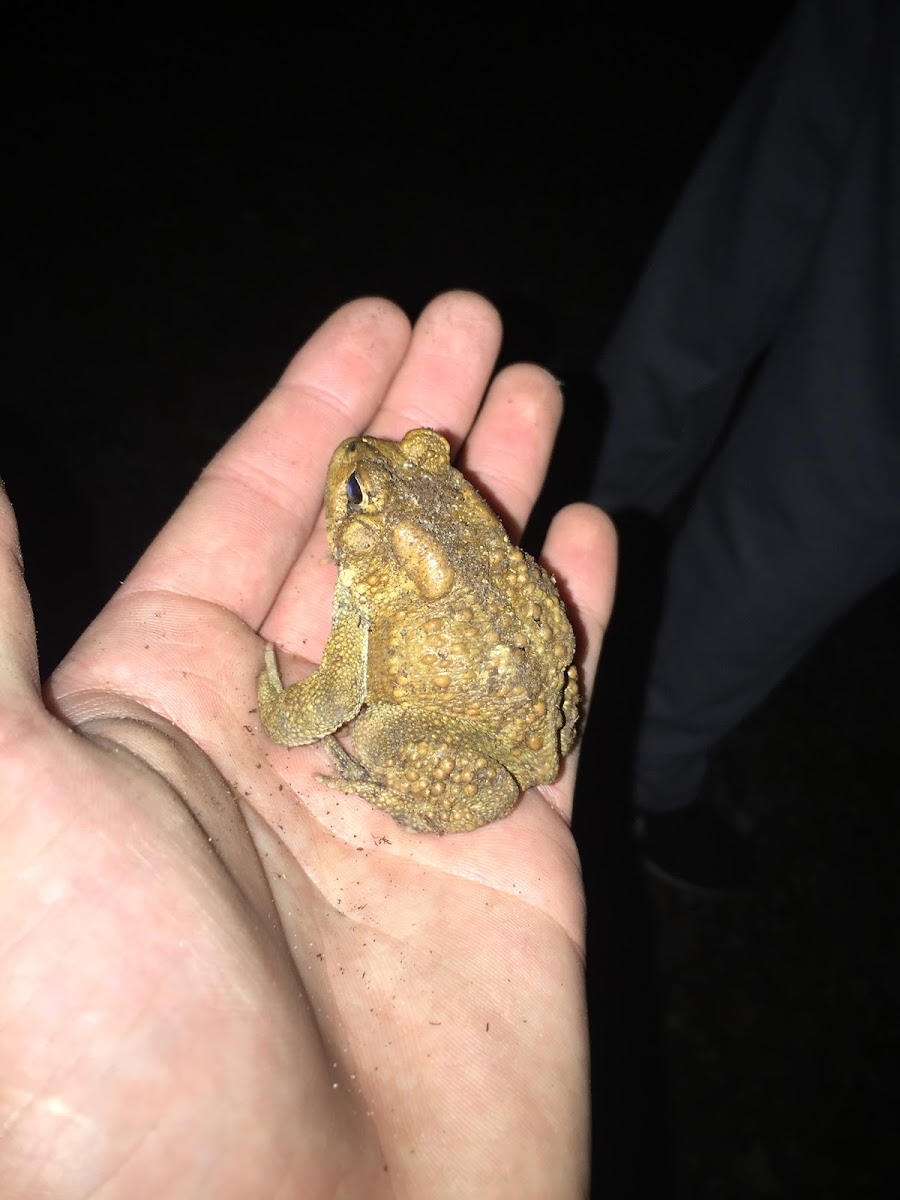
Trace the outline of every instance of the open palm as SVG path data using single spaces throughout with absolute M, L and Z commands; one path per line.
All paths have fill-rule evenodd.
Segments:
M 286 751 L 260 733 L 254 693 L 265 640 L 276 642 L 286 676 L 295 680 L 317 662 L 328 635 L 334 577 L 320 516 L 325 470 L 337 442 L 364 429 L 392 439 L 421 424 L 446 433 L 466 473 L 505 515 L 512 536 L 521 528 L 540 488 L 560 411 L 558 388 L 538 367 L 509 367 L 488 386 L 499 343 L 498 317 L 480 297 L 454 292 L 432 302 L 411 332 L 403 314 L 383 300 L 357 301 L 334 314 L 295 358 L 277 388 L 216 458 L 113 598 L 39 695 L 29 604 L 21 577 L 12 511 L 0 495 L 0 1189 L 5 1197 L 562 1197 L 584 1193 L 588 1167 L 587 1043 L 583 972 L 583 892 L 570 823 L 574 755 L 555 784 L 527 792 L 510 817 L 473 833 L 442 837 L 411 833 L 358 798 L 329 791 L 314 780 L 329 765 L 320 744 Z M 611 600 L 614 548 L 609 526 L 595 509 L 573 505 L 553 521 L 543 556 L 570 604 L 579 638 L 581 667 L 589 686 Z

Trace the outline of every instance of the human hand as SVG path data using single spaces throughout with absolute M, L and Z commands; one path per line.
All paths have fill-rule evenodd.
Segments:
M 499 343 L 497 314 L 479 297 L 455 292 L 435 299 L 411 331 L 401 312 L 382 300 L 359 300 L 336 313 L 299 352 L 273 393 L 214 459 L 179 509 L 40 694 L 30 608 L 22 579 L 12 510 L 0 493 L 0 1080 L 0 1191 L 6 1197 L 382 1197 L 560 1197 L 585 1193 L 588 1167 L 588 1061 L 584 985 L 584 912 L 579 863 L 569 827 L 577 751 L 554 784 L 528 791 L 509 817 L 473 833 L 441 838 L 407 831 L 357 797 L 339 796 L 314 781 L 328 761 L 320 744 L 288 751 L 263 737 L 255 713 L 256 680 L 266 639 L 315 664 L 328 636 L 334 573 L 320 516 L 325 469 L 338 442 L 363 429 L 392 439 L 421 424 L 448 434 L 467 474 L 506 515 L 512 537 L 523 525 L 542 482 L 560 411 L 559 390 L 546 373 L 530 365 L 508 368 L 487 387 Z M 615 539 L 597 510 L 577 504 L 553 520 L 542 557 L 561 583 L 579 637 L 581 670 L 589 693 L 612 593 Z

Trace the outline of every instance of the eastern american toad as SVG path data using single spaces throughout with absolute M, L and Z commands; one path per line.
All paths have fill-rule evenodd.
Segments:
M 498 516 L 450 462 L 448 441 L 431 429 L 413 429 L 399 443 L 359 435 L 338 446 L 328 470 L 325 498 L 326 530 L 339 573 L 334 596 L 332 630 L 319 668 L 304 681 L 283 689 L 271 645 L 259 681 L 259 712 L 264 729 L 276 741 L 292 747 L 324 739 L 337 775 L 319 778 L 335 789 L 360 796 L 412 829 L 442 833 L 471 830 L 510 813 L 522 789 L 552 781 L 575 739 L 578 698 L 574 635 L 553 579 L 529 555 L 511 544 Z M 331 735 L 351 721 L 352 755 Z

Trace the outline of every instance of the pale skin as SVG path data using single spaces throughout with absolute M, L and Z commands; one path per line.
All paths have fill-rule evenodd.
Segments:
M 589 1106 L 584 971 L 584 904 L 579 863 L 569 828 L 577 752 L 553 784 L 528 791 L 510 816 L 473 833 L 440 837 L 407 831 L 360 798 L 327 791 L 313 777 L 329 767 L 321 744 L 287 750 L 265 739 L 255 714 L 255 689 L 266 640 L 275 643 L 292 680 L 313 669 L 327 640 L 334 577 L 320 516 L 325 469 L 337 443 L 362 430 L 393 439 L 419 425 L 435 426 L 449 437 L 463 469 L 519 533 L 541 485 L 562 405 L 556 383 L 537 366 L 510 367 L 490 383 L 501 334 L 497 314 L 478 296 L 453 292 L 433 300 L 412 329 L 401 312 L 383 300 L 359 300 L 338 311 L 299 352 L 272 394 L 225 447 L 40 694 L 32 620 L 10 504 L 0 492 L 0 1190 L 6 1198 L 309 1198 L 578 1197 L 587 1193 Z M 599 511 L 577 504 L 556 516 L 542 555 L 570 605 L 588 692 L 612 598 L 615 550 L 611 527 Z

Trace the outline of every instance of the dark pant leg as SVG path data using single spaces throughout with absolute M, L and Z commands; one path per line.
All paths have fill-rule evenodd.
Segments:
M 808 270 L 725 443 L 706 471 L 671 553 L 664 606 L 651 674 L 637 764 L 637 801 L 646 808 L 669 808 L 692 799 L 708 750 L 770 691 L 800 656 L 841 613 L 900 566 L 900 100 L 898 19 L 893 15 L 886 30 L 858 118 L 840 184 L 833 193 L 828 218 Z
M 848 6 L 844 0 L 805 0 L 753 75 L 693 175 L 650 259 L 634 296 L 596 371 L 609 403 L 609 424 L 589 498 L 610 511 L 631 507 L 656 512 L 663 508 L 698 469 L 728 419 L 748 370 L 775 337 L 793 305 L 819 244 L 853 137 L 871 65 L 876 15 L 866 0 Z

